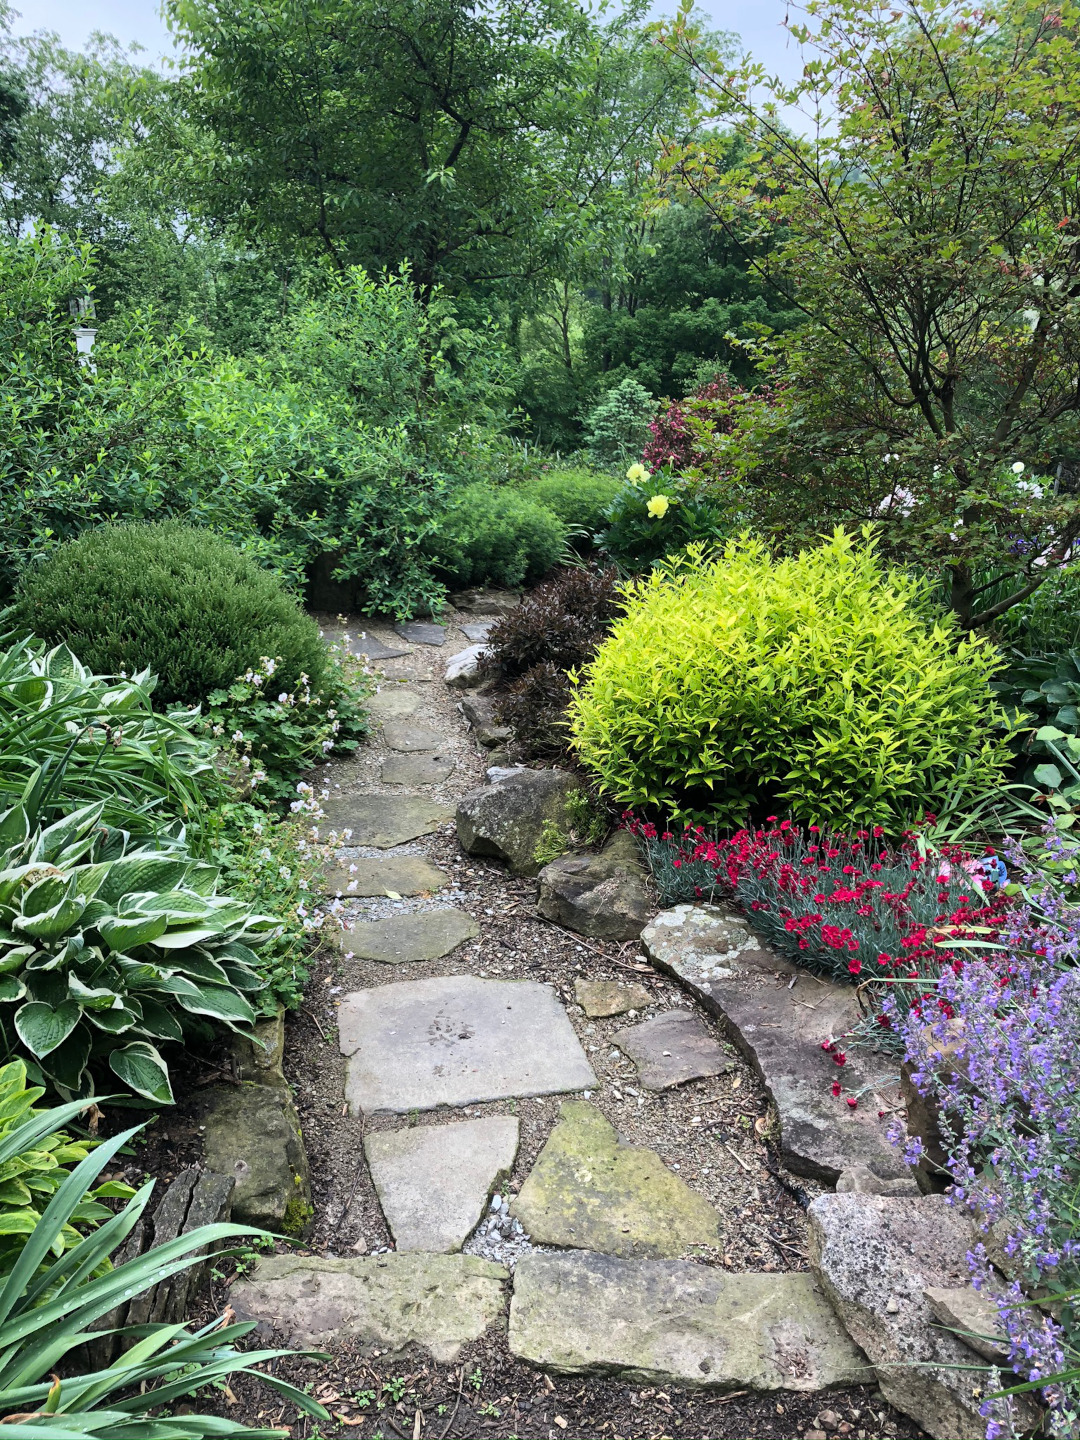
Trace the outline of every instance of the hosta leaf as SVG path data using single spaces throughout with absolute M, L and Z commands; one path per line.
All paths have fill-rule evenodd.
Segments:
M 20 1007 L 15 1016 L 15 1028 L 21 1040 L 36 1058 L 41 1059 L 50 1054 L 70 1035 L 79 1021 L 81 1014 L 79 1004 L 69 1000 L 55 1008 L 40 1001 L 32 1001 Z
M 143 997 L 141 1003 L 142 1014 L 140 1027 L 157 1038 L 179 1042 L 183 1040 L 183 1030 L 177 1019 L 167 1007 L 155 1001 Z
M 247 946 L 235 940 L 232 940 L 214 950 L 214 958 L 219 961 L 228 960 L 236 961 L 246 966 L 257 967 L 259 963 L 258 957 L 254 951 Z
M 22 999 L 26 994 L 26 985 L 14 975 L 1 975 L 0 980 L 0 1004 L 9 1003 Z
M 211 896 L 220 877 L 220 868 L 211 864 L 199 863 L 192 866 L 185 878 L 184 883 L 185 887 L 201 896 Z
M 120 1004 L 120 997 L 112 990 L 107 987 L 86 986 L 74 973 L 69 973 L 67 978 L 70 997 L 86 1010 L 108 1010 Z
M 237 963 L 226 963 L 223 967 L 228 982 L 236 989 L 243 991 L 255 991 L 263 988 L 266 982 L 263 976 Z
M 244 1023 L 254 1023 L 255 1013 L 247 1001 L 230 989 L 223 987 L 204 985 L 192 988 L 197 990 L 196 995 L 179 994 L 177 998 L 182 1007 L 192 1013 L 201 1014 L 231 1022 Z
M 166 964 L 170 970 L 177 970 L 184 974 L 212 984 L 229 984 L 228 978 L 223 968 L 202 951 L 191 949 L 183 949 L 169 954 Z
M 40 1217 L 35 1210 L 21 1210 L 0 1213 L 0 1235 L 31 1234 L 36 1227 Z
M 8 975 L 12 972 L 22 969 L 37 952 L 37 946 L 30 944 L 20 944 L 6 949 L 0 955 L 0 975 Z
M 151 894 L 139 900 L 139 911 L 148 914 L 164 913 L 172 920 L 200 920 L 211 915 L 212 911 L 211 904 L 203 897 L 181 890 L 171 889 L 162 893 Z
M 113 1050 L 109 1056 L 109 1064 L 114 1073 L 136 1093 L 145 1098 L 162 1104 L 174 1102 L 167 1067 L 155 1047 L 146 1041 L 134 1041 L 122 1048 Z
M 187 928 L 167 931 L 152 942 L 158 948 L 164 950 L 187 948 L 210 940 L 223 933 L 223 929 L 216 926 L 205 926 L 200 928 Z
M 1059 768 L 1055 764 L 1045 763 L 1034 768 L 1033 777 L 1037 783 L 1053 789 L 1061 786 L 1063 777 Z
M 0 1206 L 28 1206 L 32 1201 L 31 1191 L 22 1181 L 13 1178 L 0 1183 Z
M 58 938 L 73 927 L 80 919 L 87 903 L 73 891 L 48 911 L 30 916 L 17 916 L 14 922 L 14 929 L 40 940 L 49 940 Z
M 149 854 L 130 855 L 114 862 L 98 893 L 99 898 L 114 903 L 135 892 L 144 892 L 153 895 L 173 890 L 181 884 L 192 862 L 184 856 Z
M 84 1073 L 91 1051 L 91 1036 L 87 1027 L 81 1023 L 65 1041 L 41 1061 L 42 1069 L 59 1084 L 73 1093 L 82 1089 Z
M 155 940 L 165 932 L 169 921 L 163 914 L 156 916 L 144 916 L 132 919 L 116 918 L 103 919 L 98 922 L 96 927 L 103 940 L 111 949 L 124 951 Z
M 116 1008 L 108 1010 L 87 1011 L 85 1017 L 95 1027 L 107 1033 L 114 1034 L 121 1034 L 131 1029 L 139 1023 L 138 1019 L 133 1012 L 125 1008 Z
M 29 997 L 33 1000 L 42 1002 L 54 1008 L 59 1006 L 69 999 L 66 976 L 52 971 L 26 970 L 21 977 L 26 986 Z

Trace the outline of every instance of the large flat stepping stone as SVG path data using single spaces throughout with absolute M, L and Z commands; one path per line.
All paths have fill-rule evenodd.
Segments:
M 253 1320 L 272 1326 L 291 1348 L 321 1348 L 339 1338 L 396 1352 L 416 1343 L 440 1363 L 452 1363 L 463 1345 L 479 1338 L 503 1311 L 503 1283 L 508 1277 L 505 1268 L 474 1256 L 390 1253 L 353 1259 L 331 1259 L 274 1254 L 260 1260 L 250 1277 L 239 1281 L 230 1292 L 230 1303 L 241 1320 Z
M 509 1325 L 509 1348 L 516 1357 L 558 1374 L 625 1374 L 636 1382 L 729 1390 L 814 1392 L 836 1386 L 865 1383 L 871 1378 L 865 1360 L 849 1339 L 820 1288 L 809 1274 L 727 1273 L 692 1263 L 669 1260 L 628 1261 L 589 1253 L 573 1255 L 529 1254 L 517 1261 Z
M 467 940 L 477 937 L 481 929 L 473 917 L 460 910 L 447 908 L 433 911 L 423 911 L 372 922 L 354 924 L 343 936 L 342 945 L 344 952 L 354 957 L 393 965 L 430 961 L 445 956 Z
M 486 640 L 489 633 L 498 620 L 494 616 L 489 619 L 463 624 L 458 627 L 470 642 L 478 643 Z
M 413 652 L 407 647 L 388 645 L 370 634 L 362 634 L 361 636 L 352 638 L 348 647 L 351 653 L 360 657 L 365 657 L 370 661 L 379 661 L 407 656 Z
M 645 987 L 639 984 L 610 981 L 589 981 L 580 979 L 575 981 L 575 999 L 589 1018 L 604 1018 L 651 1007 L 655 1002 Z
M 641 1084 L 648 1090 L 659 1091 L 683 1084 L 691 1080 L 719 1075 L 731 1069 L 733 1062 L 723 1051 L 698 1017 L 680 1010 L 669 1010 L 638 1025 L 621 1029 L 612 1036 L 612 1041 L 634 1061 Z
M 658 969 L 673 976 L 711 1012 L 722 1019 L 728 1038 L 757 1071 L 779 1114 L 782 1159 L 790 1170 L 834 1185 L 842 1170 L 865 1163 L 880 1177 L 910 1173 L 886 1134 L 886 1123 L 877 1116 L 885 1106 L 875 1102 L 875 1094 L 895 1087 L 895 1060 L 863 1050 L 850 1053 L 842 1070 L 821 1047 L 847 1031 L 860 1017 L 854 987 L 821 980 L 764 946 L 741 916 L 707 905 L 680 905 L 659 914 L 640 936 L 645 953 Z M 831 1085 L 839 1079 L 848 1095 L 864 1094 L 856 1110 L 831 1094 Z
M 452 817 L 453 812 L 446 807 L 421 797 L 392 795 L 355 794 L 337 797 L 323 803 L 326 827 L 337 831 L 339 835 L 347 829 L 351 832 L 347 842 L 356 846 L 370 846 L 384 849 L 403 844 L 434 831 Z
M 493 1191 L 513 1168 L 519 1141 L 519 1122 L 511 1116 L 495 1116 L 445 1125 L 416 1127 L 394 1132 L 382 1131 L 367 1135 L 364 1146 L 369 1169 L 385 1217 L 398 1251 L 457 1252 L 484 1214 Z
M 666 1167 L 655 1151 L 623 1143 L 612 1125 L 595 1106 L 582 1102 L 563 1102 L 560 1119 L 510 1210 L 534 1242 L 625 1256 L 681 1256 L 692 1246 L 717 1246 L 721 1243 L 720 1218 L 712 1206 Z
M 386 744 L 392 749 L 404 752 L 437 751 L 444 745 L 444 736 L 430 728 L 405 721 L 390 721 L 383 725 L 382 736 Z
M 472 976 L 454 976 L 393 983 L 346 995 L 338 1011 L 339 1044 L 347 1060 L 346 1095 L 354 1113 L 387 1111 L 397 1113 L 500 1099 L 550 1094 L 595 1087 L 597 1078 L 552 987 L 535 982 L 487 980 Z
M 331 896 L 352 896 L 366 898 L 386 895 L 390 892 L 403 896 L 437 891 L 447 883 L 447 875 L 420 856 L 390 856 L 383 858 L 358 859 L 327 869 L 319 893 Z
M 940 1194 L 911 1199 L 851 1193 L 821 1195 L 809 1206 L 809 1248 L 812 1267 L 848 1332 L 873 1363 L 874 1376 L 887 1400 L 918 1423 L 923 1430 L 942 1440 L 961 1440 L 986 1433 L 979 1409 L 986 1387 L 985 1366 L 962 1341 L 941 1326 L 927 1293 L 967 1286 L 970 1276 L 966 1255 L 979 1239 L 969 1217 Z M 1017 1397 L 1016 1434 L 1035 1429 L 1035 1411 L 1027 1397 Z
M 436 784 L 446 780 L 454 770 L 455 762 L 451 757 L 441 754 L 423 752 L 411 754 L 390 754 L 383 760 L 379 776 L 384 783 L 417 786 Z
M 394 625 L 395 633 L 410 642 L 434 646 L 442 646 L 445 641 L 447 630 L 445 626 L 432 623 L 414 622 L 407 622 Z
M 376 693 L 364 700 L 365 707 L 371 715 L 381 720 L 405 719 L 413 715 L 423 702 L 417 693 L 402 686 L 385 686 Z

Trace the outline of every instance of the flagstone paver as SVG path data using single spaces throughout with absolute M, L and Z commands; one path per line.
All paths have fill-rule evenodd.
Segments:
M 392 848 L 432 832 L 452 817 L 453 812 L 445 806 L 421 797 L 377 794 L 348 794 L 322 802 L 326 819 L 321 827 L 323 832 L 350 830 L 349 843 L 355 846 L 370 846 L 382 849 Z
M 687 1262 L 660 1260 L 628 1261 L 588 1253 L 572 1255 L 536 1254 L 524 1256 L 516 1266 L 508 1339 L 512 1353 L 535 1365 L 564 1374 L 620 1373 L 638 1382 L 678 1384 L 696 1388 L 812 1391 L 869 1380 L 867 1362 L 849 1339 L 820 1288 L 809 1274 L 728 1273 Z
M 589 1019 L 615 1016 L 634 1010 L 647 1008 L 656 1003 L 642 984 L 628 984 L 612 981 L 589 981 L 580 979 L 574 982 L 575 998 Z
M 359 858 L 327 869 L 320 890 L 325 895 L 348 895 L 360 898 L 383 896 L 390 892 L 400 895 L 411 895 L 440 890 L 447 882 L 447 875 L 421 856 L 404 855 L 373 858 Z
M 424 1126 L 369 1134 L 364 1141 L 365 1154 L 379 1200 L 398 1251 L 458 1252 L 483 1216 L 495 1187 L 513 1168 L 519 1141 L 519 1120 L 509 1116 L 493 1116 L 444 1125 Z
M 357 957 L 394 965 L 430 961 L 449 954 L 461 944 L 479 935 L 480 929 L 474 918 L 459 909 L 445 908 L 431 911 L 421 911 L 367 923 L 357 923 L 344 933 L 341 944 L 344 952 Z
M 409 647 L 388 645 L 368 633 L 352 638 L 349 647 L 352 654 L 365 657 L 373 662 L 406 656 L 412 653 Z
M 470 641 L 476 643 L 484 641 L 493 627 L 498 621 L 493 617 L 489 619 L 463 624 L 458 627 Z
M 405 719 L 413 715 L 422 703 L 422 697 L 416 692 L 399 685 L 389 685 L 383 687 L 365 701 L 365 705 L 370 714 L 379 720 Z
M 716 1247 L 721 1243 L 720 1218 L 711 1205 L 666 1167 L 655 1151 L 622 1143 L 615 1129 L 595 1106 L 582 1102 L 563 1102 L 560 1119 L 510 1210 L 534 1242 L 627 1256 L 680 1256 L 692 1246 Z
M 717 1043 L 697 1016 L 681 1010 L 668 1010 L 637 1025 L 621 1029 L 612 1036 L 612 1041 L 634 1061 L 642 1085 L 647 1089 L 657 1091 L 698 1079 L 723 1074 L 732 1068 L 732 1060 Z
M 405 721 L 388 721 L 383 727 L 382 736 L 385 742 L 391 749 L 404 752 L 429 751 L 438 751 L 444 744 L 444 736 L 430 728 Z
M 426 752 L 411 753 L 397 753 L 386 756 L 381 766 L 380 777 L 383 783 L 410 786 L 423 786 L 441 783 L 451 775 L 455 767 L 454 759 L 445 754 Z
M 416 1343 L 443 1364 L 453 1361 L 463 1345 L 480 1337 L 504 1309 L 503 1284 L 509 1273 L 498 1264 L 467 1255 L 403 1254 L 391 1253 L 350 1259 L 272 1255 L 260 1260 L 249 1278 L 243 1279 L 230 1290 L 230 1303 L 240 1320 L 253 1320 L 272 1325 L 288 1345 L 299 1348 L 318 1347 L 336 1339 L 353 1339 L 394 1352 Z
M 795 1172 L 834 1184 L 843 1170 L 863 1162 L 882 1175 L 909 1173 L 886 1134 L 887 1121 L 877 1115 L 888 1108 L 873 1097 L 894 1087 L 895 1061 L 863 1051 L 849 1055 L 841 1075 L 821 1046 L 849 1030 L 860 1018 L 854 987 L 824 981 L 797 967 L 762 944 L 741 916 L 708 905 L 681 905 L 660 913 L 642 933 L 642 945 L 654 966 L 676 978 L 713 1013 L 721 1017 L 731 1040 L 758 1072 L 779 1114 L 783 1161 Z M 831 1094 L 831 1083 L 838 1078 L 851 1096 L 864 1095 L 865 1101 L 853 1110 Z
M 346 995 L 338 1011 L 339 1045 L 347 1060 L 346 1097 L 354 1113 L 405 1112 L 481 1101 L 565 1092 L 596 1086 L 595 1074 L 552 987 L 537 982 L 492 980 L 461 975 L 391 983 Z
M 438 624 L 418 622 L 405 622 L 394 626 L 395 633 L 410 642 L 439 647 L 444 644 L 446 636 L 446 627 Z

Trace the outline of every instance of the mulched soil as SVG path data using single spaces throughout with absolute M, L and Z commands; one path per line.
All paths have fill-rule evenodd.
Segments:
M 444 960 L 393 968 L 350 958 L 329 943 L 317 955 L 303 1007 L 287 1019 L 286 1072 L 294 1090 L 312 1170 L 315 1222 L 303 1250 L 321 1255 L 354 1255 L 393 1246 L 361 1153 L 365 1122 L 348 1116 L 343 1099 L 344 1063 L 337 1047 L 335 1009 L 347 992 L 391 981 L 461 973 L 542 981 L 555 986 L 601 1082 L 590 1097 L 629 1143 L 651 1147 L 722 1215 L 723 1243 L 705 1262 L 731 1271 L 807 1269 L 805 1204 L 823 1187 L 778 1169 L 770 1146 L 776 1120 L 754 1072 L 736 1054 L 728 1074 L 655 1095 L 639 1089 L 633 1065 L 611 1045 L 611 1034 L 631 1021 L 625 1016 L 588 1020 L 573 999 L 576 978 L 643 982 L 660 1008 L 696 1008 L 679 986 L 643 963 L 637 946 L 583 940 L 536 917 L 536 881 L 511 879 L 500 866 L 462 855 L 452 825 L 402 850 L 425 854 L 452 878 L 438 899 L 349 901 L 349 916 L 368 919 L 452 902 L 481 923 L 482 936 Z M 607 1378 L 558 1378 L 541 1374 L 508 1355 L 504 1330 L 493 1329 L 450 1365 L 436 1365 L 424 1354 L 387 1357 L 341 1344 L 329 1360 L 280 1362 L 280 1372 L 308 1388 L 336 1415 L 333 1424 L 316 1426 L 255 1381 L 242 1378 L 198 1406 L 250 1424 L 290 1426 L 297 1440 L 326 1436 L 520 1437 L 728 1437 L 917 1436 L 920 1430 L 885 1404 L 873 1386 L 810 1396 L 693 1393 Z M 382 671 L 416 680 L 424 700 L 413 720 L 444 734 L 457 768 L 448 781 L 422 792 L 446 803 L 482 783 L 487 756 L 475 746 L 441 677 L 447 659 L 468 642 L 452 631 L 441 651 L 420 645 L 407 659 L 383 662 Z M 161 1117 L 129 1167 L 129 1179 L 153 1172 L 165 1180 L 199 1157 L 199 1135 L 180 1110 Z M 469 1106 L 469 1117 L 512 1112 L 521 1120 L 521 1145 L 509 1188 L 518 1191 L 558 1117 L 559 1096 Z M 377 736 L 356 757 L 319 771 L 318 790 L 359 789 L 402 793 L 377 780 L 385 749 Z M 206 1318 L 228 1302 L 229 1261 L 205 1298 Z M 423 1126 L 462 1118 L 462 1111 L 445 1108 L 405 1118 Z M 186 1078 L 192 1086 L 220 1077 L 211 1058 Z M 366 1120 L 369 1129 L 400 1128 L 403 1117 L 377 1116 Z M 392 640 L 390 628 L 376 627 L 381 639 Z

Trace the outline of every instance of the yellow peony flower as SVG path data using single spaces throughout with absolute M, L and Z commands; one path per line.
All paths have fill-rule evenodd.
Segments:
M 663 494 L 659 494 L 652 497 L 647 503 L 647 511 L 650 518 L 662 518 L 668 511 L 670 502 L 668 497 Z
M 629 482 L 635 486 L 643 483 L 648 477 L 648 472 L 642 463 L 637 463 L 629 467 L 626 473 L 626 477 Z

